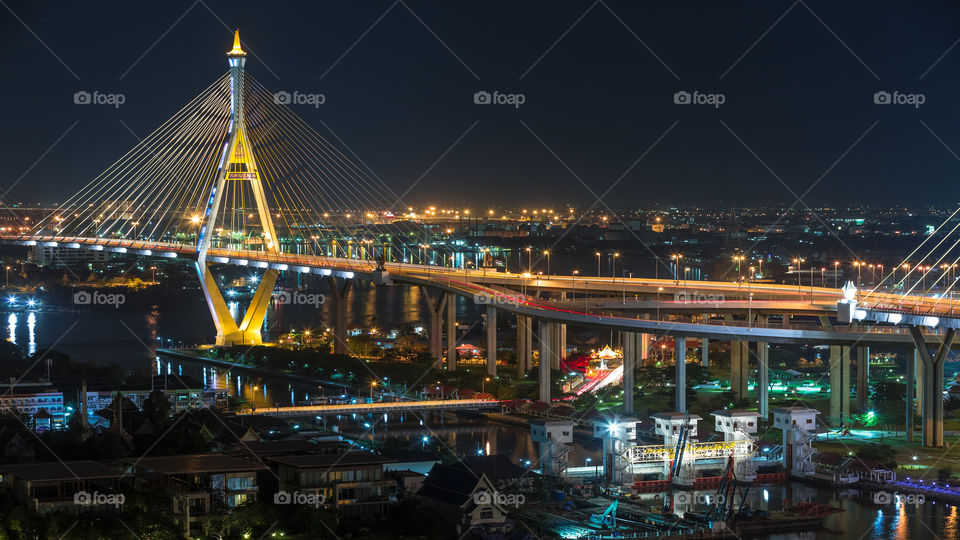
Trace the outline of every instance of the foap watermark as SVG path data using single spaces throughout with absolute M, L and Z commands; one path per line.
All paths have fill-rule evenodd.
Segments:
M 74 93 L 73 98 L 74 105 L 111 105 L 117 108 L 125 103 L 126 99 L 124 94 L 118 93 L 103 93 L 96 91 L 90 92 L 81 90 Z
M 922 505 L 925 501 L 924 495 L 919 493 L 907 493 L 879 491 L 873 493 L 873 502 L 879 505 L 904 504 L 918 506 Z
M 924 94 L 920 93 L 902 93 L 896 90 L 892 92 L 882 90 L 874 93 L 873 98 L 874 104 L 881 105 L 908 105 L 918 108 L 925 103 L 926 99 Z
M 274 504 L 279 505 L 293 505 L 312 506 L 317 509 L 325 503 L 325 494 L 313 492 L 308 493 L 297 491 L 290 492 L 282 490 L 274 494 Z
M 276 303 L 282 305 L 311 305 L 318 309 L 325 302 L 325 295 L 321 293 L 312 293 L 301 291 L 275 291 L 272 296 Z
M 704 505 L 708 506 L 715 505 L 723 505 L 726 501 L 726 497 L 722 494 L 711 494 L 697 493 L 686 491 L 677 491 L 673 493 L 673 501 L 675 507 L 688 507 L 691 505 Z
M 490 92 L 481 90 L 474 93 L 473 98 L 474 104 L 481 105 L 511 105 L 518 108 L 525 103 L 526 99 L 524 94 L 520 93 L 513 93 L 507 94 L 496 91 Z
M 681 90 L 673 93 L 673 103 L 679 105 L 709 105 L 718 108 L 726 102 L 725 94 L 719 93 L 702 93 L 696 90 L 692 92 Z
M 698 291 L 694 291 L 680 290 L 674 294 L 674 302 L 689 304 L 702 304 L 716 307 L 721 303 L 725 301 L 724 295 L 720 294 L 703 294 Z
M 497 491 L 479 491 L 474 493 L 474 503 L 478 505 L 484 505 L 495 504 L 503 506 L 513 506 L 516 508 L 525 503 L 525 496 L 522 494 L 507 494 Z
M 125 503 L 125 494 L 114 494 L 95 492 L 80 491 L 74 493 L 74 504 L 84 506 L 95 506 L 106 505 L 113 506 L 118 508 Z
M 474 301 L 476 304 L 493 305 L 519 305 L 519 302 L 517 298 L 507 295 L 499 293 L 482 292 L 482 293 L 474 293 Z
M 120 293 L 104 293 L 97 291 L 88 291 L 83 290 L 73 293 L 73 303 L 76 305 L 102 305 L 111 306 L 118 308 L 125 303 L 125 295 Z
M 274 103 L 281 105 L 306 105 L 318 108 L 326 102 L 325 94 L 321 93 L 302 93 L 298 91 L 290 92 L 281 90 L 273 94 Z

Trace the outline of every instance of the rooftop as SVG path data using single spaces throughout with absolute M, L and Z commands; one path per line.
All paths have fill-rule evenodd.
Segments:
M 651 415 L 652 418 L 668 420 L 683 420 L 688 414 L 681 412 L 662 412 L 660 413 L 655 413 Z M 690 414 L 689 416 L 690 420 L 699 420 L 703 418 L 695 414 Z
M 10 476 L 31 482 L 46 481 L 64 481 L 89 480 L 107 478 L 117 478 L 123 476 L 124 471 L 93 461 L 74 461 L 72 462 L 57 462 L 22 464 L 0 465 L 0 471 Z
M 799 413 L 820 414 L 819 410 L 804 407 L 793 406 L 789 407 L 775 408 L 770 411 L 776 413 L 784 414 L 785 413 Z
M 721 410 L 714 411 L 710 414 L 715 416 L 732 417 L 757 417 L 761 415 L 756 411 L 747 410 L 739 409 L 731 409 L 729 410 L 725 409 Z
M 198 454 L 194 455 L 184 455 L 120 459 L 121 462 L 138 468 L 170 475 L 174 474 L 197 473 L 218 473 L 237 472 L 268 469 L 267 466 L 246 460 L 219 454 Z
M 344 467 L 360 465 L 371 465 L 389 463 L 395 462 L 397 460 L 367 452 L 349 452 L 344 454 L 311 455 L 295 456 L 291 456 L 272 458 L 274 462 L 283 465 L 299 468 L 325 468 Z

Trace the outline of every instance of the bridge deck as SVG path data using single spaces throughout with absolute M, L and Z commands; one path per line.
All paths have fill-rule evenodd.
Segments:
M 341 405 L 306 406 L 296 406 L 265 408 L 238 411 L 238 415 L 253 415 L 305 417 L 327 415 L 385 413 L 394 412 L 436 410 L 457 410 L 486 408 L 499 406 L 499 402 L 495 400 L 467 399 L 460 400 L 442 400 L 420 401 L 365 403 Z

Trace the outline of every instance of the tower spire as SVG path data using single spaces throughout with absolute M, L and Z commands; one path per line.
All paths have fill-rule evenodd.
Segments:
M 239 30 L 236 28 L 235 33 L 233 47 L 231 50 L 227 52 L 227 56 L 246 56 L 246 52 L 242 50 L 240 42 L 239 34 Z

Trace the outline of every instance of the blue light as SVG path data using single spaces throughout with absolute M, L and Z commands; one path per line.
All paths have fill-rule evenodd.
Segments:
M 31 307 L 35 306 L 37 303 L 34 299 L 30 299 L 27 301 L 27 305 Z
M 14 304 L 16 301 L 16 297 L 11 295 L 7 297 L 8 304 Z

